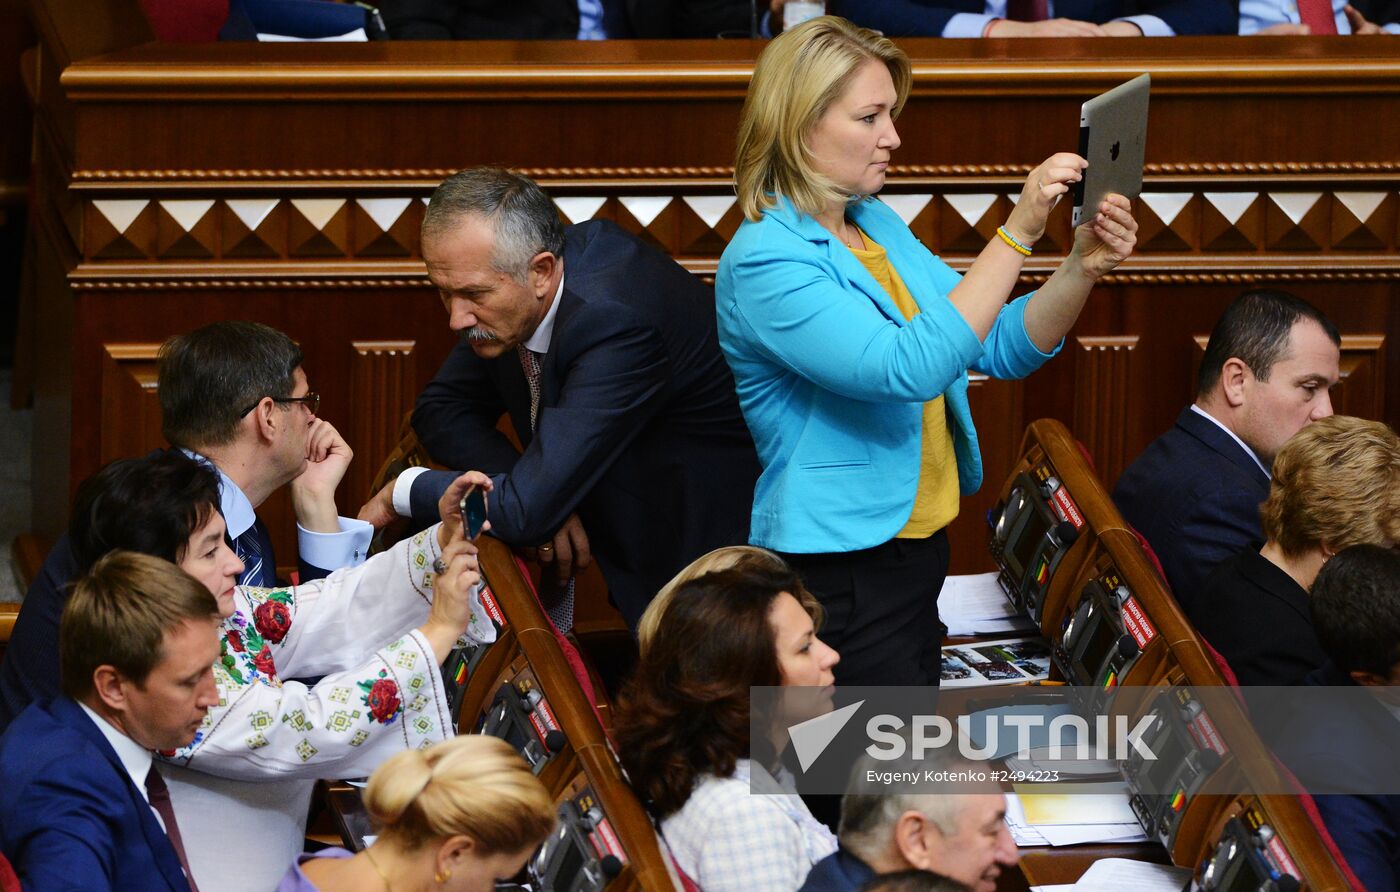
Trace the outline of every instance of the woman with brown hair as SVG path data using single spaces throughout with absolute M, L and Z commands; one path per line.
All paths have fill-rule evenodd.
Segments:
M 1259 510 L 1266 542 L 1260 550 L 1249 549 L 1215 568 L 1188 616 L 1202 636 L 1225 657 L 1242 685 L 1292 686 L 1327 660 L 1312 626 L 1308 592 L 1322 567 L 1337 552 L 1352 545 L 1369 544 L 1392 547 L 1400 542 L 1400 437 L 1384 423 L 1346 416 L 1330 416 L 1306 426 L 1285 444 L 1274 459 L 1270 494 Z
M 315 892 L 319 890 L 390 892 L 489 892 L 498 881 L 512 878 L 555 825 L 552 797 L 517 752 L 499 738 L 465 734 L 420 750 L 405 751 L 390 758 L 372 776 L 364 794 L 365 807 L 381 831 L 373 844 L 356 855 L 337 848 L 299 857 L 276 892 Z
M 790 892 L 801 884 L 812 864 L 836 850 L 836 842 L 829 830 L 814 818 L 797 795 L 783 791 L 784 773 L 775 756 L 787 746 L 786 722 L 777 722 L 765 740 L 750 739 L 750 686 L 796 686 L 829 690 L 839 656 L 816 637 L 817 604 L 790 569 L 752 567 L 712 572 L 677 587 L 632 678 L 621 696 L 614 730 L 620 755 L 635 789 L 649 805 L 680 868 L 707 892 Z

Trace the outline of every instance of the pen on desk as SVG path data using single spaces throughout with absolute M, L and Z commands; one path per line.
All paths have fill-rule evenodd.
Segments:
M 1064 686 L 1068 683 L 1064 681 L 1046 680 L 1029 681 L 1029 685 L 1036 686 Z

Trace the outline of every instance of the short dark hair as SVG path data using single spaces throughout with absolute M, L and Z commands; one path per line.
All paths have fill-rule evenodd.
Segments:
M 1330 559 L 1319 573 L 1311 590 L 1310 604 L 1315 632 L 1324 651 L 1335 665 L 1344 672 L 1363 671 L 1384 677 L 1389 675 L 1400 659 L 1400 552 L 1371 543 L 1344 548 Z
M 110 665 L 140 686 L 163 658 L 164 635 L 187 620 L 219 619 L 217 599 L 206 587 L 173 563 L 156 557 L 118 550 L 99 559 L 85 576 L 78 580 L 60 618 L 59 653 L 62 692 L 77 700 L 92 691 L 93 673 L 101 665 Z
M 1282 358 L 1288 349 L 1291 330 L 1297 322 L 1307 318 L 1319 324 L 1334 344 L 1340 345 L 1340 335 L 1335 325 L 1318 309 L 1303 299 L 1282 290 L 1261 289 L 1247 292 L 1232 302 L 1220 317 L 1211 333 L 1198 374 L 1197 398 L 1206 397 L 1219 380 L 1224 363 L 1234 356 L 1245 363 L 1258 380 L 1266 381 L 1274 364 Z
M 300 348 L 283 332 L 262 324 L 245 321 L 219 321 L 168 339 L 161 346 L 158 358 L 158 393 L 162 414 L 162 433 L 172 445 L 198 450 L 201 446 L 226 444 L 234 440 L 242 412 L 265 397 L 289 397 L 295 385 L 294 372 L 304 362 Z
M 543 251 L 562 257 L 564 241 L 563 223 L 553 202 L 533 180 L 523 175 L 499 167 L 478 167 L 461 171 L 444 180 L 431 196 L 421 227 L 421 238 L 425 241 L 450 229 L 463 218 L 476 215 L 492 222 L 495 235 L 492 263 L 496 271 L 520 281 L 524 280 L 530 259 Z
M 780 686 L 781 672 L 769 610 L 781 592 L 794 592 L 801 583 L 792 571 L 751 567 L 713 572 L 679 586 L 662 616 L 652 639 L 619 699 L 614 731 L 620 755 L 633 786 L 662 818 L 682 808 L 701 774 L 732 775 L 737 759 L 752 756 L 750 734 L 750 686 Z
M 859 888 L 859 892 L 965 892 L 969 888 L 961 883 L 926 870 L 912 868 L 895 872 L 878 875 L 868 880 Z
M 189 539 L 220 507 L 220 478 L 209 464 L 191 458 L 176 449 L 141 458 L 114 461 L 84 481 L 78 488 L 69 526 L 70 544 L 79 573 L 84 573 L 107 553 L 119 548 L 177 562 Z

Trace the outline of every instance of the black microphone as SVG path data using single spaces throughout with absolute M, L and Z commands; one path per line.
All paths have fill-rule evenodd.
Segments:
M 1054 537 L 1062 546 L 1067 548 L 1073 544 L 1078 538 L 1079 532 L 1078 528 L 1070 521 L 1063 521 L 1057 525 L 1054 531 Z
M 1280 892 L 1298 892 L 1301 888 L 1300 882 L 1294 877 L 1288 874 L 1284 874 L 1275 881 L 1275 888 Z
M 618 876 L 623 870 L 623 862 L 615 854 L 609 854 L 600 859 L 599 865 L 606 878 L 612 879 Z
M 565 734 L 561 731 L 557 729 L 552 729 L 545 735 L 544 744 L 550 753 L 556 753 L 563 749 L 568 742 Z
M 750 37 L 755 40 L 760 38 L 758 10 L 757 0 L 750 0 Z

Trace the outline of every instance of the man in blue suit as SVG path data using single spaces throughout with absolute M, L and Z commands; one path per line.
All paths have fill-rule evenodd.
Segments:
M 421 250 L 460 341 L 418 400 L 412 424 L 433 460 L 449 467 L 477 467 L 495 476 L 489 509 L 492 534 L 515 546 L 533 549 L 562 582 L 596 556 L 614 602 L 633 627 L 658 589 L 691 560 L 719 546 L 746 542 L 758 461 L 735 394 L 733 377 L 718 348 L 713 292 L 667 256 L 604 220 L 563 227 L 553 202 L 530 179 L 507 171 L 483 167 L 458 173 L 438 187 L 425 214 Z M 410 469 L 372 498 L 359 515 L 379 527 L 399 514 L 428 522 L 437 500 L 455 474 Z M 567 593 L 545 602 L 560 628 L 570 623 Z M 519 452 L 495 426 L 508 413 L 525 451 Z
M 1148 541 L 1159 557 L 1177 601 L 1189 614 L 1209 572 L 1220 562 L 1262 542 L 1258 506 L 1268 497 L 1272 459 L 1285 442 L 1306 424 L 1333 414 L 1329 391 L 1339 380 L 1340 336 L 1335 326 L 1316 308 L 1286 291 L 1262 290 L 1245 293 L 1228 307 L 1212 331 L 1199 371 L 1196 402 L 1180 413 L 1174 427 L 1152 442 L 1119 479 L 1112 497 L 1123 515 Z
M 1132 5 L 1121 0 L 1042 0 L 1039 13 L 1028 14 L 1021 6 L 1034 7 L 1036 2 L 1022 3 L 1017 0 L 839 0 L 827 8 L 859 25 L 882 31 L 889 37 L 928 36 L 958 37 L 1159 36 L 1236 33 L 1238 18 L 1235 5 L 1227 0 L 1146 0 Z
M 60 641 L 64 697 L 33 702 L 0 738 L 0 849 L 15 867 L 25 889 L 35 892 L 54 890 L 174 892 L 193 890 L 167 789 L 152 764 L 152 751 L 178 748 L 193 740 L 210 706 L 219 699 L 211 668 L 219 653 L 219 611 L 209 589 L 166 561 L 120 550 L 100 560 L 76 587 L 62 617 Z

